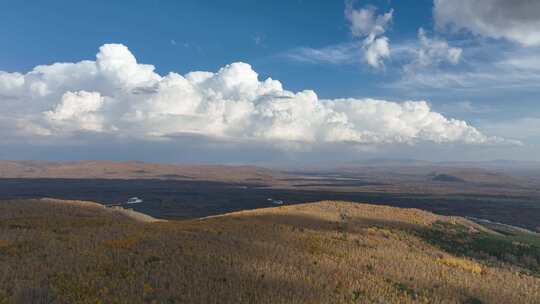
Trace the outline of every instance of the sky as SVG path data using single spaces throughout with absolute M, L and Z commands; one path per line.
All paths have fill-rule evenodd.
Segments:
M 163 0 L 97 1 L 54 0 L 50 1 L 0 1 L 0 114 L 0 159 L 33 159 L 56 160 L 101 159 L 166 162 L 256 163 L 350 161 L 373 158 L 411 158 L 437 161 L 510 159 L 540 161 L 540 2 L 527 0 L 432 0 L 404 1 L 322 1 L 291 0 L 271 1 L 167 1 Z

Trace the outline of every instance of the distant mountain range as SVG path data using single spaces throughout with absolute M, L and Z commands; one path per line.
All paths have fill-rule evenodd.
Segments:
M 501 159 L 485 161 L 445 161 L 437 162 L 414 159 L 407 159 L 375 158 L 365 160 L 350 162 L 352 164 L 371 166 L 440 166 L 461 167 L 494 168 L 492 167 L 513 168 L 540 168 L 540 161 L 529 161 L 507 160 Z

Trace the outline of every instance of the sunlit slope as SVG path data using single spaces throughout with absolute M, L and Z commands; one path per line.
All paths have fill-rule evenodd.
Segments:
M 49 200 L 45 201 L 16 201 L 0 203 L 0 303 L 98 303 L 137 303 L 141 302 L 174 303 L 540 303 L 540 280 L 538 276 L 539 240 L 532 234 L 514 235 L 495 232 L 461 218 L 448 218 L 417 210 L 341 202 L 322 202 L 241 212 L 191 221 L 145 222 L 102 208 Z

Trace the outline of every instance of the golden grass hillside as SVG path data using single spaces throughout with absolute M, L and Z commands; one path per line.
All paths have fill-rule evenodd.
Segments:
M 535 235 L 506 235 L 488 229 L 463 219 L 444 217 L 417 210 L 330 201 L 241 212 L 191 221 L 146 222 L 90 204 L 73 203 L 50 200 L 0 201 L 0 303 L 355 303 L 540 303 L 540 279 L 538 275 L 539 245 Z

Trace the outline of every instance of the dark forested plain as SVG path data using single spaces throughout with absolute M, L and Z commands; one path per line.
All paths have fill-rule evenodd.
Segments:
M 415 166 L 405 165 L 380 166 L 352 165 L 328 168 L 274 169 L 246 166 L 169 165 L 136 162 L 105 162 L 101 161 L 64 163 L 34 162 L 5 162 L 0 162 L 0 200 L 11 199 L 47 197 L 93 201 L 108 205 L 121 203 L 134 196 L 142 198 L 144 203 L 129 207 L 156 217 L 167 219 L 189 219 L 235 211 L 273 206 L 277 200 L 287 204 L 293 204 L 324 200 L 343 200 L 423 209 L 440 214 L 473 217 L 535 230 L 540 226 L 540 170 L 530 169 L 484 168 L 432 165 Z

